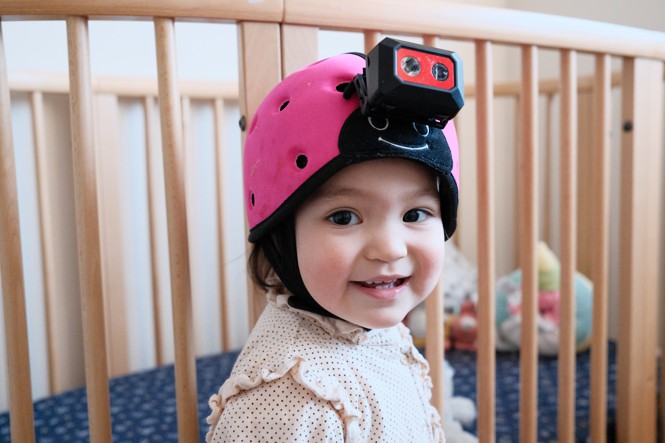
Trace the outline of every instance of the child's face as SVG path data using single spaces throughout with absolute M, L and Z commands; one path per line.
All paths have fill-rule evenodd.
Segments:
M 296 214 L 296 240 L 299 268 L 306 287 L 314 299 L 328 311 L 352 323 L 368 328 L 381 328 L 393 326 L 403 320 L 407 313 L 432 292 L 440 278 L 444 255 L 444 238 L 436 176 L 427 168 L 407 159 L 378 159 L 348 166 L 331 178 L 303 204 Z

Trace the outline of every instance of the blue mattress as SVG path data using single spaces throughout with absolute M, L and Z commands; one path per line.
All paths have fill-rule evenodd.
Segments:
M 110 380 L 110 389 L 113 442 L 177 442 L 176 408 L 173 366 L 166 366 Z M 34 406 L 37 441 L 41 443 L 54 442 L 89 442 L 85 389 L 78 389 L 37 401 Z M 498 353 L 496 362 L 497 374 L 497 415 L 496 419 L 497 443 L 518 442 L 519 393 L 515 386 L 519 385 L 519 355 L 515 353 Z M 239 352 L 231 352 L 197 359 L 198 409 L 201 442 L 207 431 L 205 420 L 209 413 L 207 402 L 211 394 L 216 392 L 230 372 Z M 557 363 L 556 358 L 541 358 L 539 362 L 539 442 L 556 441 Z M 588 417 L 590 352 L 582 352 L 577 357 L 577 374 L 576 441 L 586 442 L 589 431 Z M 455 370 L 454 384 L 455 394 L 476 400 L 476 353 L 457 351 L 452 351 L 445 354 Z M 608 422 L 612 424 L 615 411 L 615 347 L 610 343 L 609 352 L 608 395 Z M 0 443 L 10 442 L 10 430 L 8 413 L 0 414 Z
M 113 442 L 178 442 L 175 391 L 173 366 L 169 365 L 113 379 L 109 381 L 112 422 Z M 38 443 L 48 443 L 89 442 L 89 433 L 85 389 L 78 389 L 37 401 L 34 405 L 36 437 Z M 216 392 L 230 373 L 239 352 L 229 352 L 223 354 L 200 358 L 197 362 L 198 409 L 200 438 L 203 442 L 208 427 L 204 419 L 209 415 L 208 398 Z M 9 417 L 7 413 L 0 415 L 0 443 L 10 443 Z
M 516 387 L 519 383 L 519 352 L 496 353 L 496 443 L 519 442 L 519 392 Z M 538 443 L 557 442 L 558 367 L 558 358 L 540 356 L 538 365 Z M 576 361 L 576 406 L 575 417 L 576 423 L 575 442 L 588 442 L 590 430 L 589 416 L 590 394 L 590 351 L 578 353 Z M 452 351 L 446 353 L 446 357 L 455 371 L 453 382 L 455 395 L 470 398 L 477 404 L 476 387 L 476 354 L 472 352 Z M 607 409 L 608 443 L 613 441 L 614 427 L 616 412 L 616 345 L 610 341 L 608 348 Z M 468 431 L 476 434 L 475 426 Z

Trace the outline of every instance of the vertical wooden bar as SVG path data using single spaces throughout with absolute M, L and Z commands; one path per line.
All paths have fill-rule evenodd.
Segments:
M 128 334 L 127 319 L 126 279 L 124 261 L 126 254 L 124 241 L 125 221 L 123 214 L 123 201 L 125 197 L 123 186 L 125 182 L 123 171 L 126 167 L 126 158 L 118 147 L 120 142 L 118 134 L 119 109 L 118 98 L 115 94 L 99 93 L 94 96 L 95 142 L 95 151 L 98 189 L 99 211 L 100 248 L 107 347 L 108 373 L 111 378 L 130 373 L 128 351 L 130 340 Z
M 241 123 L 243 149 L 244 151 L 245 128 L 249 126 L 255 112 L 262 100 L 267 94 L 282 78 L 281 34 L 279 25 L 274 23 L 242 22 L 238 26 L 238 40 L 240 45 L 239 56 L 239 74 Z M 250 280 L 248 286 L 248 305 L 249 323 L 250 329 L 255 324 L 266 303 L 265 296 Z M 299 47 L 296 42 L 289 42 L 295 46 L 283 47 L 284 52 L 298 51 Z
M 182 137 L 183 141 L 181 147 L 183 154 L 183 158 L 185 162 L 185 183 L 187 184 L 187 168 L 188 162 L 191 164 L 192 147 L 191 136 L 191 99 L 187 96 L 181 96 L 181 110 L 182 132 Z M 185 190 L 187 190 L 187 185 L 185 186 Z
M 537 178 L 538 156 L 538 92 L 537 47 L 525 44 L 522 48 L 522 56 L 521 125 L 522 140 L 520 144 L 519 167 L 520 182 L 519 182 L 520 258 L 522 273 L 522 324 L 520 348 L 520 442 L 535 442 L 537 438 L 538 396 L 537 375 L 538 356 L 537 341 L 537 293 L 538 289 L 537 248 L 538 225 L 537 214 L 537 194 L 538 182 Z
M 477 355 L 478 429 L 479 441 L 483 443 L 493 443 L 495 439 L 496 388 L 495 333 L 496 316 L 495 311 L 495 257 L 494 164 L 494 105 L 492 59 L 492 43 L 488 41 L 475 41 L 476 81 L 477 157 L 478 215 L 478 351 Z
M 4 316 L 5 340 L 8 364 L 10 415 L 12 442 L 34 442 L 35 438 L 27 326 L 25 302 L 25 291 L 22 256 L 18 204 L 17 183 L 12 134 L 11 107 L 4 51 L 4 43 L 0 24 L 0 126 L 2 130 L 0 134 L 0 271 L 2 278 L 2 292 Z
M 281 45 L 282 49 L 282 73 L 284 77 L 314 62 L 318 59 L 318 28 L 310 26 L 291 25 L 283 24 L 281 27 L 282 41 Z M 296 51 L 288 51 L 284 49 L 296 46 L 300 49 Z
M 157 366 L 164 364 L 161 324 L 161 317 L 160 286 L 158 269 L 156 227 L 155 226 L 156 212 L 154 206 L 154 190 L 152 186 L 152 166 L 154 162 L 153 157 L 157 148 L 152 131 L 154 120 L 155 122 L 154 100 L 152 96 L 145 96 L 143 103 L 145 135 L 146 159 L 147 194 L 148 210 L 147 212 L 150 247 L 151 279 L 152 289 L 153 317 L 153 329 L 155 337 L 155 353 Z
M 444 320 L 443 316 L 444 312 L 443 285 L 439 283 L 425 301 L 426 305 L 426 354 L 430 369 L 430 375 L 432 382 L 432 394 L 431 403 L 443 416 L 444 382 L 443 366 L 444 352 Z M 424 36 L 424 45 L 435 47 L 437 46 L 437 36 Z M 366 31 L 366 47 L 368 43 L 368 37 Z M 442 280 L 446 276 L 442 275 Z
M 621 215 L 620 264 L 622 271 L 620 278 L 620 302 L 617 373 L 618 377 L 617 395 L 618 441 L 655 443 L 656 437 L 658 318 L 658 302 L 659 278 L 663 270 L 659 265 L 659 246 L 664 224 L 660 221 L 662 200 L 663 102 L 653 97 L 663 98 L 663 62 L 643 59 L 623 58 L 622 118 L 623 124 L 621 159 Z
M 84 354 L 91 442 L 111 442 L 111 425 L 105 328 L 104 307 L 101 267 L 99 222 L 98 215 L 96 165 L 94 145 L 92 95 L 88 33 L 88 23 L 86 18 L 78 17 L 67 17 L 67 34 L 69 57 L 70 101 L 72 148 L 73 156 L 79 266 L 81 289 L 81 305 L 83 317 Z
M 542 239 L 550 244 L 553 244 L 553 227 L 552 218 L 553 214 L 552 205 L 552 175 L 554 153 L 553 150 L 553 132 L 552 130 L 553 122 L 554 94 L 550 92 L 544 94 L 545 104 L 545 110 L 543 120 L 545 122 L 544 129 L 544 140 L 543 144 L 544 158 L 544 166 L 542 174 L 543 192 L 542 191 L 543 203 L 542 230 Z
M 174 338 L 176 392 L 179 442 L 198 441 L 197 399 L 191 291 L 185 188 L 182 116 L 175 55 L 175 31 L 174 20 L 167 18 L 154 18 L 158 72 L 158 81 L 167 217 Z
M 428 296 L 425 302 L 426 308 L 426 355 L 430 368 L 430 375 L 432 382 L 432 391 L 431 404 L 438 410 L 440 415 L 443 416 L 444 391 L 443 369 L 444 349 L 443 343 L 444 341 L 444 334 L 443 313 L 444 309 L 443 294 L 443 286 L 440 282 L 435 288 L 433 292 Z
M 223 204 L 226 198 L 224 184 L 224 167 L 226 163 L 225 154 L 225 149 L 223 141 L 224 131 L 224 103 L 222 98 L 215 98 L 213 106 L 213 114 L 215 133 L 214 132 L 215 141 L 216 171 L 217 213 L 219 268 L 219 281 L 220 317 L 221 321 L 220 330 L 223 351 L 228 351 L 230 348 L 230 336 L 227 288 L 227 276 L 225 258 L 224 213 Z
M 379 43 L 382 37 L 382 33 L 380 31 L 366 30 L 364 32 L 364 50 L 366 55 L 370 50 Z
M 45 327 L 47 334 L 47 350 L 49 393 L 54 395 L 55 379 L 55 359 L 53 342 L 52 319 L 53 285 L 51 279 L 53 271 L 50 258 L 51 254 L 49 249 L 53 239 L 49 238 L 49 232 L 47 228 L 52 222 L 49 215 L 51 212 L 50 208 L 52 204 L 48 196 L 46 137 L 44 125 L 44 111 L 43 94 L 39 91 L 34 91 L 31 96 L 33 139 L 35 152 L 39 208 L 40 234 L 40 240 L 42 251 L 41 257 L 42 261 L 44 293 Z
M 607 365 L 607 346 L 608 328 L 607 324 L 608 308 L 609 229 L 609 215 L 610 133 L 610 56 L 606 54 L 596 54 L 595 65 L 593 100 L 594 104 L 593 144 L 592 162 L 595 166 L 592 177 L 593 229 L 591 233 L 593 253 L 592 270 L 592 280 L 594 285 L 591 366 L 591 440 L 595 443 L 602 443 L 606 441 Z
M 560 321 L 558 379 L 558 441 L 562 443 L 573 443 L 575 439 L 575 386 L 576 364 L 575 354 L 576 346 L 576 317 L 574 283 L 574 277 L 576 269 L 577 203 L 577 73 L 576 52 L 572 50 L 561 50 L 561 95 L 560 118 L 561 125 L 560 180 L 561 185 L 560 206 L 561 245 L 560 250 L 561 273 L 560 302 Z

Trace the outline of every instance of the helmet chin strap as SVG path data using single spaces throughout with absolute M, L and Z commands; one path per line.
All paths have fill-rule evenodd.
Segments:
M 289 217 L 275 228 L 272 234 L 268 236 L 261 246 L 266 257 L 283 284 L 294 296 L 288 298 L 288 304 L 294 308 L 333 318 L 340 318 L 319 305 L 306 288 L 299 270 L 297 254 L 295 231 L 295 225 L 293 217 Z

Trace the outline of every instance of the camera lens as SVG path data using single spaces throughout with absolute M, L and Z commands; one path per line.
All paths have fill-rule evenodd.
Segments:
M 411 56 L 407 56 L 401 59 L 401 65 L 402 69 L 408 76 L 417 76 L 420 72 L 420 65 L 419 61 L 415 58 Z
M 448 79 L 449 75 L 449 71 L 447 67 L 443 64 L 439 62 L 436 62 L 432 67 L 431 71 L 434 78 L 439 81 L 444 81 Z

